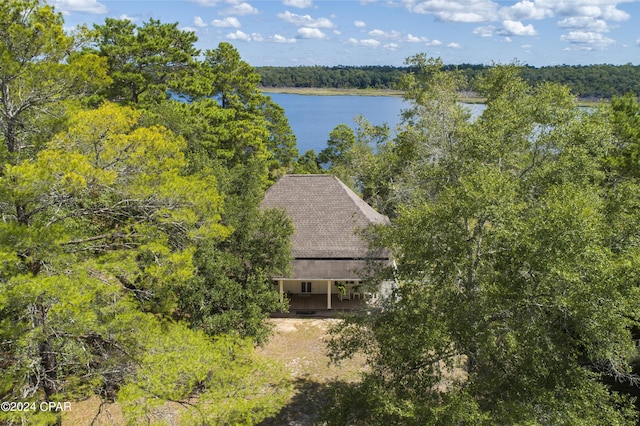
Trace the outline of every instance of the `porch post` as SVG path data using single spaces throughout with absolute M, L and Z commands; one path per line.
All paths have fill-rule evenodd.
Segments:
M 284 288 L 283 287 L 283 280 L 278 280 L 279 288 L 280 303 L 284 302 L 283 301 Z
M 331 302 L 331 292 L 332 282 L 333 281 L 329 280 L 327 282 L 327 308 L 328 310 L 332 309 Z

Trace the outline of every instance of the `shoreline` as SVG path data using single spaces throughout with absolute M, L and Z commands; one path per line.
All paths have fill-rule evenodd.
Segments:
M 282 94 L 293 94 L 307 96 L 359 96 L 382 97 L 396 97 L 401 98 L 404 92 L 402 90 L 384 89 L 367 89 L 345 88 L 323 88 L 301 87 L 260 87 L 259 90 L 267 94 L 271 93 Z M 481 104 L 485 103 L 485 98 L 472 96 L 466 94 L 460 96 L 460 101 L 469 104 Z
M 366 89 L 344 88 L 324 88 L 302 87 L 261 87 L 258 89 L 264 93 L 270 93 L 293 94 L 311 96 L 378 96 L 401 97 L 404 91 L 388 89 Z
M 302 87 L 260 87 L 259 90 L 266 94 L 272 93 L 279 94 L 291 94 L 307 96 L 359 96 L 382 97 L 396 97 L 401 98 L 404 91 L 389 89 L 367 89 L 345 88 L 324 88 Z M 460 102 L 467 104 L 485 104 L 486 98 L 471 95 L 466 92 L 459 97 Z M 583 107 L 591 108 L 604 101 L 582 99 L 578 98 L 578 106 Z

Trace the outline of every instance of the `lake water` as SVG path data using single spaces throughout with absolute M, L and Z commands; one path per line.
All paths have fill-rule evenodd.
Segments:
M 400 121 L 401 110 L 409 107 L 401 98 L 382 96 L 319 96 L 272 93 L 267 93 L 276 103 L 283 107 L 292 129 L 297 138 L 297 143 L 300 155 L 310 149 L 314 149 L 317 153 L 325 148 L 330 133 L 338 124 L 346 124 L 355 129 L 354 118 L 362 115 L 375 126 L 387 123 L 392 130 Z M 478 114 L 483 105 L 469 105 L 474 115 Z
M 400 120 L 399 115 L 402 109 L 406 107 L 401 98 L 380 96 L 317 96 L 273 93 L 267 94 L 278 104 L 283 107 L 292 129 L 297 138 L 298 149 L 301 154 L 310 149 L 314 149 L 316 153 L 325 148 L 330 133 L 338 124 L 346 124 L 355 129 L 354 117 L 362 115 L 373 124 L 378 125 L 386 123 L 393 128 Z

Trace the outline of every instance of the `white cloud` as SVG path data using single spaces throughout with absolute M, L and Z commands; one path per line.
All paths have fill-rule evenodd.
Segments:
M 526 25 L 523 24 L 519 21 L 505 20 L 503 23 L 503 28 L 507 35 L 524 36 L 534 36 L 538 34 L 532 24 Z
M 427 46 L 438 46 L 442 45 L 442 42 L 439 40 L 435 39 L 427 43 Z
M 234 4 L 230 7 L 220 11 L 219 14 L 224 15 L 229 15 L 242 16 L 258 14 L 260 12 L 256 8 L 245 2 Z
M 93 14 L 106 14 L 108 11 L 107 7 L 96 0 L 56 0 L 52 3 L 56 10 L 61 12 L 64 14 L 68 14 L 71 12 L 79 12 Z
M 239 30 L 238 30 L 234 33 L 228 33 L 226 37 L 227 39 L 245 41 L 251 41 L 251 39 L 249 35 Z
M 378 47 L 380 44 L 381 43 L 377 40 L 373 39 L 361 39 L 359 43 L 360 45 L 368 47 Z
M 424 42 L 426 43 L 430 40 L 426 37 L 421 37 L 415 36 L 411 34 L 407 34 L 405 41 L 413 43 Z
M 130 16 L 126 14 L 121 14 L 118 19 L 123 20 L 128 20 L 132 22 L 136 22 L 139 21 L 139 18 Z
M 492 37 L 496 28 L 491 25 L 487 25 L 489 26 L 484 26 L 478 27 L 473 30 L 473 34 L 484 38 L 488 37 Z
M 388 43 L 390 44 L 385 44 L 383 47 L 385 50 L 394 51 L 399 47 L 398 44 L 394 43 Z
M 358 20 L 354 21 L 354 26 L 362 28 L 362 27 L 366 27 L 366 23 L 363 21 Z
M 313 0 L 284 0 L 283 3 L 284 5 L 299 8 L 308 8 L 313 6 Z
M 326 38 L 326 33 L 325 35 L 322 31 L 317 28 L 316 28 L 303 27 L 298 29 L 297 33 L 299 38 L 308 39 L 322 39 Z
M 624 21 L 629 20 L 630 16 L 627 12 L 617 9 L 612 5 L 607 5 L 604 10 L 602 17 L 607 20 L 618 21 Z
M 553 10 L 550 8 L 542 4 L 537 0 L 532 1 L 528 0 L 523 0 L 511 6 L 503 8 L 500 12 L 504 19 L 515 20 L 539 20 L 551 17 L 553 16 Z
M 456 49 L 460 49 L 463 47 L 458 43 L 453 42 L 448 44 L 447 45 L 448 48 Z
M 202 6 L 208 7 L 212 7 L 216 5 L 219 1 L 217 0 L 189 0 L 192 2 L 198 4 Z
M 602 19 L 597 19 L 590 17 L 568 17 L 558 22 L 558 27 L 562 28 L 573 29 L 580 29 L 593 31 L 600 32 L 609 32 L 609 27 L 606 21 Z
M 238 28 L 242 27 L 239 21 L 236 17 L 227 17 L 219 21 L 218 19 L 212 21 L 211 24 L 212 26 L 226 28 Z
M 208 26 L 200 16 L 195 16 L 193 22 L 195 26 L 200 28 Z
M 251 36 L 252 41 L 260 42 L 264 41 L 264 37 L 261 34 L 257 33 L 252 33 Z
M 498 12 L 498 4 L 490 0 L 451 0 L 447 1 L 443 0 L 403 0 L 403 2 L 410 11 L 421 14 L 431 14 L 441 21 L 474 23 L 475 22 L 484 22 L 496 20 Z
M 615 40 L 605 37 L 602 33 L 583 31 L 572 31 L 566 35 L 562 35 L 561 39 L 570 43 L 570 46 L 564 50 L 584 50 L 588 51 L 597 50 L 603 50 L 612 45 L 615 44 Z
M 354 38 L 349 38 L 348 42 L 355 45 L 359 45 L 367 47 L 377 47 L 381 45 L 380 41 L 373 39 L 364 39 L 358 40 Z
M 401 33 L 397 31 L 392 31 L 386 32 L 382 30 L 378 29 L 374 29 L 368 33 L 370 36 L 380 38 L 396 39 L 401 36 Z
M 334 24 L 330 20 L 326 18 L 320 18 L 314 19 L 309 15 L 299 15 L 286 11 L 283 13 L 279 13 L 277 16 L 284 21 L 295 25 L 300 27 L 315 28 L 333 28 Z
M 549 9 L 553 11 L 554 15 L 570 17 L 587 17 L 598 18 L 613 21 L 624 21 L 629 19 L 630 15 L 626 12 L 616 8 L 617 4 L 629 1 L 630 0 L 538 0 L 534 0 L 536 4 Z
M 296 41 L 296 39 L 295 38 L 291 38 L 287 39 L 287 38 L 283 36 L 278 34 L 274 34 L 270 39 L 277 43 L 295 43 Z

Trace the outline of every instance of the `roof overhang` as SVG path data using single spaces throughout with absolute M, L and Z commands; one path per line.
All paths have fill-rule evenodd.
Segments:
M 374 258 L 360 259 L 338 258 L 298 258 L 291 261 L 291 274 L 286 277 L 274 277 L 274 279 L 291 280 L 333 280 L 337 281 L 348 280 L 358 280 L 362 279 L 368 269 L 373 265 L 381 265 L 386 266 L 390 264 L 389 258 Z

